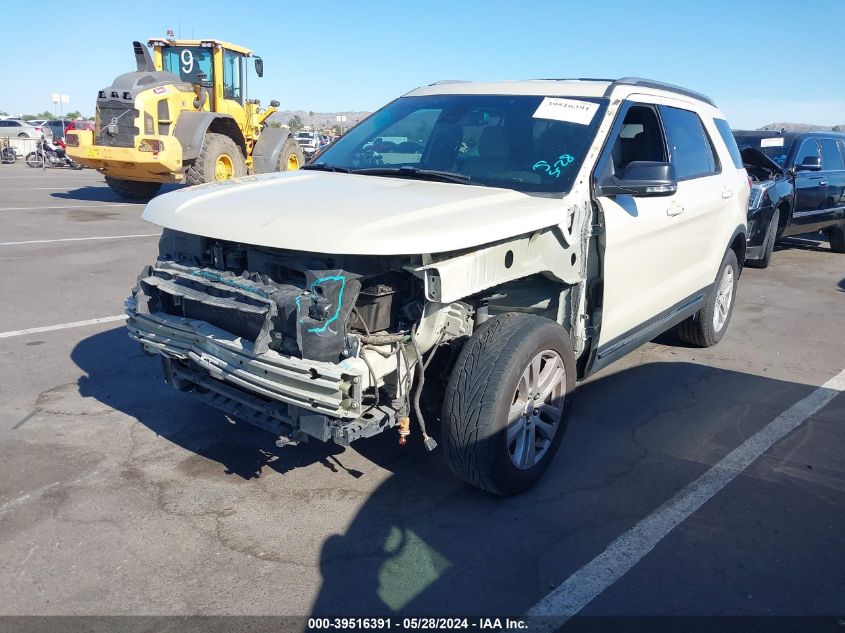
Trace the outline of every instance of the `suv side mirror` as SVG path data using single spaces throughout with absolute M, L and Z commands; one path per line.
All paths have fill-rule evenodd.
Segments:
M 674 166 L 667 162 L 647 161 L 633 161 L 626 166 L 620 178 L 615 175 L 607 175 L 600 179 L 596 186 L 596 196 L 610 196 L 626 194 L 636 197 L 653 197 L 673 195 L 677 190 L 677 180 Z
M 254 61 L 255 69 L 256 73 L 258 77 L 263 77 L 264 72 L 263 59 L 259 57 L 255 57 Z
M 277 108 L 280 106 L 280 102 L 277 100 L 272 100 L 270 103 L 270 107 L 274 107 Z
M 800 165 L 795 166 L 795 171 L 820 171 L 822 167 L 821 162 L 821 158 L 818 156 L 805 156 Z

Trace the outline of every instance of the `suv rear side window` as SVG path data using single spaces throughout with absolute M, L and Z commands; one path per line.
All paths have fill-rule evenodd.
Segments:
M 721 137 L 727 148 L 735 167 L 739 169 L 744 167 L 741 154 L 737 145 L 736 140 L 727 121 L 723 119 L 714 118 L 713 121 Z
M 822 168 L 825 170 L 841 170 L 845 167 L 840 149 L 835 139 L 825 138 L 820 140 L 822 156 Z
M 720 165 L 711 142 L 698 115 L 694 112 L 682 109 L 666 106 L 659 106 L 660 112 L 668 140 L 670 155 L 670 161 L 675 167 L 677 179 L 683 180 L 712 175 L 720 172 Z

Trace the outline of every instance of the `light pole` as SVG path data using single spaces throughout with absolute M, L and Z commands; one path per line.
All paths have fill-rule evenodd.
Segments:
M 62 121 L 62 127 L 64 131 L 65 126 L 63 112 L 63 104 L 69 104 L 69 96 L 64 94 L 57 93 L 53 93 L 51 96 L 51 100 L 54 105 L 58 104 L 60 111 L 60 117 Z

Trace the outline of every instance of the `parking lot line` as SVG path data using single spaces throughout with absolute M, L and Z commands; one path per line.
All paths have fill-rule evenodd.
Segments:
M 845 368 L 823 385 L 782 413 L 668 501 L 615 540 L 600 554 L 573 574 L 529 610 L 525 615 L 547 618 L 537 623 L 537 630 L 555 631 L 629 571 L 677 526 L 727 485 L 777 442 L 794 430 L 845 390 Z
M 0 332 L 0 339 L 53 331 L 98 324 L 125 320 L 127 315 L 116 315 L 105 317 L 92 319 L 81 321 L 71 322 L 49 326 L 45 326 L 25 329 L 5 332 Z
M 138 206 L 139 203 L 111 203 L 109 204 L 104 204 L 94 205 L 90 204 L 82 205 L 45 206 L 25 207 L 14 207 L 0 208 L 0 211 L 35 210 L 69 209 L 80 208 L 85 208 L 94 209 L 108 207 L 131 207 Z
M 107 236 L 72 238 L 67 238 L 40 240 L 19 241 L 7 242 L 0 242 L 0 246 L 10 246 L 19 245 L 40 244 L 62 242 L 89 241 L 92 240 L 109 240 L 118 239 L 137 238 L 158 237 L 161 233 L 153 234 L 135 234 L 129 235 Z

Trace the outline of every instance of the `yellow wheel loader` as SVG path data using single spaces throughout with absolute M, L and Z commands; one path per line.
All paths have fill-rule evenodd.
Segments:
M 196 184 L 224 180 L 253 173 L 263 173 L 296 169 L 305 162 L 298 143 L 288 131 L 266 126 L 265 122 L 280 104 L 274 100 L 262 111 L 258 100 L 247 98 L 247 61 L 253 56 L 257 77 L 263 77 L 263 60 L 248 49 L 218 40 L 150 39 L 146 48 L 138 41 L 133 42 L 137 71 L 118 76 L 111 85 L 97 94 L 95 130 L 73 130 L 66 133 L 67 153 L 77 162 L 100 171 L 113 191 L 125 198 L 149 198 L 156 194 L 163 183 Z

